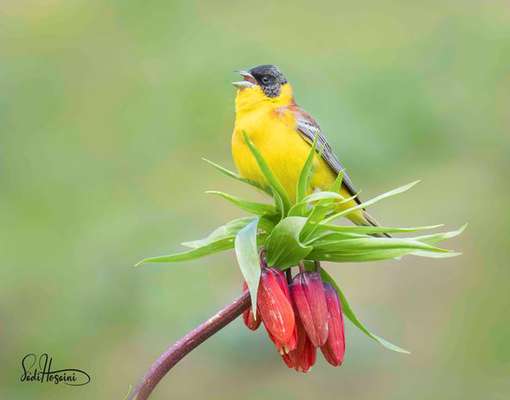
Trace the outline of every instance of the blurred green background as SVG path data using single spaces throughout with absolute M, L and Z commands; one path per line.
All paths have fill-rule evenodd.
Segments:
M 309 375 L 286 369 L 262 330 L 252 334 L 238 320 L 189 356 L 159 385 L 153 399 L 308 399 L 313 398 L 386 399 L 507 399 L 510 394 L 509 252 L 510 54 L 510 7 L 507 1 L 413 1 L 349 2 L 329 1 L 264 3 L 260 2 L 47 0 L 43 1 L 3 0 L 0 9 L 0 255 L 0 399 L 121 399 L 167 346 L 240 293 L 241 278 L 232 253 L 190 263 L 132 268 L 139 259 L 176 250 L 181 241 L 199 238 L 218 225 L 239 215 L 234 207 L 203 193 L 211 188 L 254 198 L 259 196 L 217 173 L 200 160 L 204 156 L 232 168 L 229 140 L 233 124 L 234 70 L 264 63 L 278 64 L 294 85 L 298 102 L 317 118 L 365 199 L 419 178 L 423 182 L 409 193 L 375 206 L 372 213 L 387 224 L 413 225 L 443 223 L 453 229 L 469 221 L 469 230 L 448 245 L 465 253 L 459 258 L 439 260 L 406 258 L 400 261 L 329 266 L 360 317 L 373 331 L 413 351 L 410 356 L 389 352 L 347 325 L 348 350 L 344 367 L 332 369 L 321 359 Z M 83 368 L 93 376 L 89 386 L 75 387 L 19 383 L 21 358 L 29 352 L 52 354 L 55 368 Z

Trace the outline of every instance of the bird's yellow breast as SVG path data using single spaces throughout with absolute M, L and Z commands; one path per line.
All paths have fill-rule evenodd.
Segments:
M 274 99 L 268 98 L 257 88 L 239 90 L 236 100 L 236 117 L 232 141 L 232 152 L 234 161 L 241 176 L 258 182 L 263 185 L 267 184 L 252 154 L 243 139 L 243 131 L 247 133 L 287 192 L 291 201 L 295 200 L 297 181 L 310 150 L 310 146 L 297 130 L 294 114 L 288 107 L 290 100 L 284 91 L 288 90 L 283 86 L 281 95 Z M 319 189 L 327 189 L 333 182 L 336 176 L 322 158 L 315 156 L 310 190 Z M 289 95 L 291 100 L 291 90 L 289 86 Z

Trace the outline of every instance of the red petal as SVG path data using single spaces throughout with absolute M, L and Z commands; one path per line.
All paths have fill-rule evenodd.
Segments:
M 295 328 L 294 329 L 293 334 L 287 342 L 283 343 L 276 343 L 272 337 L 272 339 L 281 355 L 289 352 L 295 349 L 297 345 L 297 332 Z M 279 285 L 285 294 L 292 306 L 292 304 L 289 287 L 284 272 L 277 270 L 276 273 L 276 277 Z
M 317 347 L 324 345 L 328 337 L 328 310 L 324 291 L 324 287 L 319 272 L 302 272 L 295 277 L 290 287 L 293 300 L 295 304 L 304 327 L 313 345 Z
M 282 356 L 289 353 L 291 351 L 297 348 L 297 332 L 295 328 L 294 331 L 291 337 L 287 342 L 283 343 L 276 340 L 274 336 L 269 332 L 268 333 L 269 336 L 271 340 L 275 345 L 278 351 Z
M 261 321 L 261 319 L 260 314 L 257 309 L 257 318 L 254 317 L 252 309 L 250 308 L 244 311 L 243 314 L 243 319 L 244 323 L 249 329 L 254 331 L 257 330 L 260 325 Z M 246 282 L 243 282 L 243 292 L 246 292 L 248 289 Z
M 293 368 L 297 371 L 302 372 L 308 372 L 314 364 L 316 360 L 316 349 L 308 337 L 302 324 L 297 317 L 296 322 L 296 328 L 298 340 L 296 349 L 286 354 L 282 355 L 283 360 L 289 368 Z
M 308 372 L 316 362 L 316 348 L 308 338 L 305 342 L 303 354 L 300 367 L 300 371 L 304 373 Z
M 284 361 L 288 368 L 294 368 L 294 362 L 292 358 L 291 358 L 289 354 L 281 354 L 283 361 Z
M 342 364 L 345 352 L 345 345 L 344 326 L 341 305 L 335 289 L 329 284 L 324 284 L 324 286 L 329 314 L 329 328 L 328 339 L 325 345 L 320 348 L 324 356 L 329 363 L 334 366 L 338 366 Z
M 257 319 L 255 319 L 252 311 L 251 308 L 243 312 L 243 319 L 245 324 L 249 329 L 254 331 L 257 330 L 260 325 L 261 321 L 260 315 Z
M 258 295 L 258 308 L 263 322 L 266 329 L 274 341 L 283 348 L 285 344 L 291 342 L 294 333 L 295 325 L 294 311 L 291 304 L 290 299 L 280 285 L 278 276 L 281 272 L 271 268 L 263 268 Z

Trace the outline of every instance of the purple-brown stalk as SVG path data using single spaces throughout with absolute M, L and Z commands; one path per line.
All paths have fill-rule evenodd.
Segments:
M 191 351 L 242 314 L 251 304 L 251 300 L 247 291 L 213 316 L 191 331 L 171 346 L 155 361 L 138 386 L 129 397 L 128 400 L 144 400 L 148 398 L 156 386 L 166 373 Z

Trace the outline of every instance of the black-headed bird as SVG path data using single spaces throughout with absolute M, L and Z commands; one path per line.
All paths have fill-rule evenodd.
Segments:
M 265 179 L 243 138 L 244 131 L 258 149 L 286 191 L 291 201 L 295 201 L 297 183 L 302 169 L 310 151 L 311 146 L 317 137 L 317 148 L 322 153 L 315 155 L 313 162 L 313 172 L 310 181 L 310 192 L 317 190 L 329 190 L 337 176 L 344 168 L 332 150 L 318 123 L 307 113 L 297 105 L 294 99 L 292 87 L 276 65 L 260 65 L 245 71 L 239 71 L 244 80 L 232 83 L 238 89 L 235 104 L 235 124 L 232 139 L 232 152 L 234 161 L 241 176 L 267 186 Z M 346 215 L 354 224 L 377 226 L 377 222 L 362 208 Z M 346 199 L 352 197 L 357 193 L 348 174 L 344 172 L 343 182 L 339 193 Z M 361 203 L 357 196 L 340 205 L 340 210 L 349 208 Z

